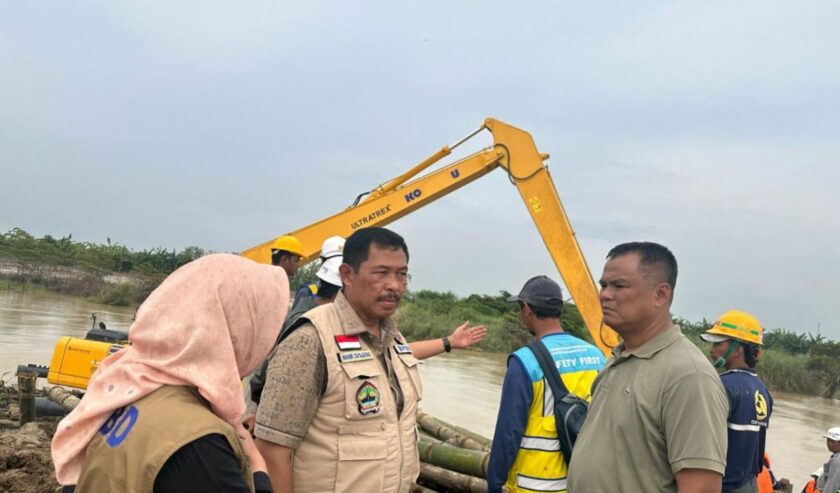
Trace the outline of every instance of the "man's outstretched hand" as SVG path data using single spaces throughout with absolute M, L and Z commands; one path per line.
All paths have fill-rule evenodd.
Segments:
M 463 349 L 471 346 L 482 340 L 488 331 L 484 325 L 472 326 L 469 325 L 469 321 L 467 321 L 454 330 L 448 337 L 451 347 L 455 349 Z

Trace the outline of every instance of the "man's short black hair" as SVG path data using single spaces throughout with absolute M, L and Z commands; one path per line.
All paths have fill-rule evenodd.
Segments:
M 757 364 L 758 360 L 759 348 L 757 345 L 740 341 L 739 340 L 739 344 L 743 347 L 744 354 L 744 358 L 745 362 L 749 368 L 754 368 Z
M 554 318 L 559 319 L 562 314 L 562 306 L 552 308 L 535 306 L 529 303 L 527 303 L 533 312 L 538 319 Z M 520 308 L 526 303 L 520 302 Z
M 678 271 L 677 262 L 672 252 L 666 247 L 660 244 L 649 242 L 630 242 L 620 244 L 611 249 L 607 255 L 608 260 L 630 253 L 638 253 L 640 260 L 640 265 L 647 267 L 653 267 L 661 270 L 664 279 L 671 287 L 673 300 L 673 293 L 675 289 Z
M 274 249 L 276 250 L 272 250 L 272 255 L 271 259 L 272 265 L 276 266 L 280 264 L 281 260 L 285 257 L 300 257 L 296 254 L 285 250 L 278 249 Z
M 410 257 L 407 246 L 404 239 L 398 234 L 385 228 L 377 227 L 369 227 L 357 230 L 347 238 L 343 251 L 343 263 L 350 265 L 354 271 L 358 271 L 362 263 L 368 259 L 371 243 L 380 249 L 401 250 L 406 254 L 406 261 Z

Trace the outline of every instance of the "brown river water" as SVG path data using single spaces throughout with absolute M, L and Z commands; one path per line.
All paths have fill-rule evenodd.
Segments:
M 77 298 L 42 292 L 0 290 L 0 373 L 7 382 L 13 381 L 13 373 L 18 364 L 34 363 L 48 366 L 55 342 L 60 336 L 67 335 L 82 337 L 91 325 L 91 313 L 96 313 L 111 329 L 128 330 L 135 309 L 94 304 Z M 424 387 L 424 399 L 421 403 L 422 410 L 447 421 L 492 438 L 505 368 L 506 355 L 472 352 L 455 352 L 427 360 L 421 369 Z M 840 425 L 840 401 L 823 399 L 774 391 L 774 407 L 768 439 L 768 447 L 776 477 L 788 477 L 794 484 L 794 491 L 799 491 L 811 472 L 822 465 L 829 457 L 822 435 L 828 427 Z

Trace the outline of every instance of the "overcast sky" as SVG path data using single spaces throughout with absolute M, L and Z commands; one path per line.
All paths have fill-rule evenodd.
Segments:
M 0 16 L 0 231 L 21 227 L 35 235 L 71 235 L 78 240 L 104 242 L 107 237 L 133 248 L 198 246 L 215 251 L 239 251 L 339 211 L 360 193 L 393 177 L 495 116 L 531 132 L 540 150 L 552 155 L 548 165 L 593 273 L 599 277 L 608 248 L 622 241 L 651 240 L 670 246 L 681 264 L 673 313 L 694 320 L 713 318 L 731 307 L 754 312 L 767 328 L 781 327 L 839 338 L 840 236 L 840 3 L 836 2 L 486 2 L 2 2 Z M 533 274 L 558 275 L 516 192 L 499 170 L 391 226 L 410 243 L 413 289 L 450 290 L 460 295 L 516 290 Z

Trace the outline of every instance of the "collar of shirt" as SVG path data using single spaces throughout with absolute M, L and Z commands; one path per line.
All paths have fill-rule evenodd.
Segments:
M 723 375 L 731 373 L 744 373 L 753 376 L 757 376 L 757 372 L 753 370 L 742 368 L 738 368 L 734 369 L 728 370 L 720 374 Z
M 343 291 L 339 291 L 333 303 L 337 311 L 344 333 L 348 335 L 357 335 L 367 333 L 368 330 L 344 295 Z M 382 337 L 381 341 L 383 342 L 393 337 L 396 332 L 394 321 L 390 317 L 380 320 L 380 329 L 382 332 Z
M 650 359 L 657 353 L 679 340 L 682 335 L 679 325 L 672 325 L 672 326 L 629 353 L 622 355 L 625 347 L 623 342 L 613 349 L 613 357 L 616 363 L 634 357 L 642 359 Z

